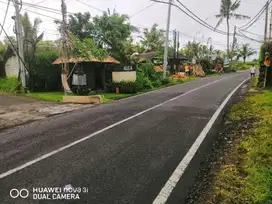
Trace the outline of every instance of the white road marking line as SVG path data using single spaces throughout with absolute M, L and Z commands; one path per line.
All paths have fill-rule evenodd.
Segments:
M 54 155 L 80 143 L 93 137 L 110 129 L 117 126 L 130 120 L 146 113 L 161 106 L 162 106 L 167 103 L 175 100 L 181 97 L 203 88 L 210 85 L 229 78 L 231 77 L 226 77 L 209 83 L 191 90 L 185 93 L 171 99 L 152 107 L 138 113 L 120 121 L 113 124 L 100 130 L 89 135 L 85 137 L 75 141 L 67 145 L 50 152 L 30 161 L 26 162 L 25 164 L 21 165 L 1 174 L 0 175 L 0 179 L 4 178 L 12 174 L 30 166 L 36 163 Z
M 223 102 L 213 115 L 194 143 L 189 150 L 177 167 L 160 192 L 156 198 L 153 202 L 153 204 L 165 204 L 170 196 L 173 190 L 179 181 L 181 177 L 193 158 L 202 143 L 206 137 L 211 128 L 223 109 L 226 105 L 235 92 L 250 78 L 247 78 L 232 91 Z

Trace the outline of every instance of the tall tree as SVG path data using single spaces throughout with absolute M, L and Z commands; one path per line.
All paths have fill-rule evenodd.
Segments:
M 98 43 L 100 47 L 102 47 L 106 48 L 110 55 L 123 62 L 127 61 L 127 53 L 124 52 L 124 45 L 128 43 L 129 40 L 132 33 L 133 32 L 138 30 L 128 22 L 129 17 L 126 15 L 122 15 L 118 13 L 117 13 L 114 9 L 112 13 L 108 8 L 108 12 L 104 12 L 102 16 L 97 16 L 93 18 L 94 28 L 94 33 L 93 31 L 95 41 Z
M 27 63 L 28 72 L 31 72 L 37 46 L 37 45 L 43 38 L 44 33 L 39 33 L 39 27 L 42 22 L 39 18 L 35 18 L 33 24 L 31 22 L 28 13 L 26 12 L 22 17 L 22 23 L 24 35 L 24 46 L 26 63 Z
M 245 64 L 245 62 L 247 57 L 251 56 L 257 53 L 256 52 L 255 50 L 251 48 L 249 44 L 242 44 L 240 51 L 240 53 L 239 53 L 242 58 L 243 56 L 243 60 Z
M 164 39 L 164 32 L 162 29 L 158 29 L 158 24 L 154 24 L 151 29 L 144 28 L 143 36 L 141 36 L 141 43 L 143 46 L 145 50 L 145 52 L 153 51 L 157 51 L 157 50 L 162 48 L 163 47 Z
M 85 38 L 89 38 L 93 36 L 94 34 L 94 26 L 92 22 L 91 21 L 91 15 L 89 12 L 81 13 L 79 13 L 81 12 L 70 15 L 69 14 L 68 27 L 69 31 L 74 35 L 81 40 L 82 40 Z
M 240 19 L 248 19 L 251 17 L 244 15 L 235 13 L 240 6 L 240 0 L 236 0 L 234 3 L 232 0 L 221 0 L 220 13 L 217 15 L 215 16 L 220 19 L 215 27 L 215 29 L 219 27 L 219 25 L 224 21 L 222 20 L 226 19 L 227 25 L 227 53 L 229 58 L 230 52 L 230 44 L 229 40 L 230 32 L 229 22 L 231 18 Z

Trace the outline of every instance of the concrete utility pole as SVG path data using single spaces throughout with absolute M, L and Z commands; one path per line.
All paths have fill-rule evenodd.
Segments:
M 237 27 L 235 25 L 234 27 L 234 33 L 233 37 L 232 50 L 233 51 L 237 42 L 236 35 L 236 31 Z
M 24 55 L 23 38 L 24 38 L 23 34 L 22 25 L 22 21 L 20 13 L 19 3 L 18 0 L 13 0 L 14 5 L 15 9 L 15 28 L 17 41 L 18 47 L 18 53 L 20 57 L 18 57 L 19 66 L 20 74 L 22 85 L 23 89 L 27 87 L 26 82 L 27 71 L 25 66 L 24 65 Z
M 174 0 L 169 0 L 168 15 L 166 29 L 165 40 L 164 55 L 163 72 L 163 77 L 166 78 L 166 71 L 168 63 L 168 49 L 169 37 L 170 21 L 171 15 L 172 1 Z
M 271 39 L 272 35 L 272 8 L 271 6 L 270 15 L 270 19 L 269 32 L 269 39 Z
M 175 29 L 173 32 L 173 42 L 174 44 L 173 49 L 174 47 L 173 52 L 173 58 L 176 58 L 176 54 L 177 42 L 177 33 Z
M 61 75 L 62 79 L 62 83 L 64 90 L 66 96 L 67 91 L 69 93 L 71 93 L 71 90 L 69 86 L 68 81 L 69 68 L 67 62 L 68 57 L 69 59 L 69 41 L 68 34 L 67 15 L 67 8 L 65 0 L 61 0 L 61 6 L 62 18 L 61 33 L 61 37 L 62 55 L 62 59 L 64 59 L 63 63 L 62 64 L 62 73 Z
M 266 9 L 265 22 L 264 37 L 264 41 L 268 40 L 267 39 L 267 35 L 268 21 L 268 16 L 269 10 L 268 5 L 269 7 L 269 1 L 267 1 L 266 5 Z
M 176 59 L 178 56 L 179 49 L 180 47 L 179 36 L 179 32 L 177 32 L 177 44 L 176 55 Z

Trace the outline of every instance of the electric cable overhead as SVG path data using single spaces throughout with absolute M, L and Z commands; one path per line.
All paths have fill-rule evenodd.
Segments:
M 243 35 L 239 37 L 243 37 L 246 38 L 252 41 L 258 42 L 259 43 L 263 43 L 263 41 L 254 39 L 250 37 L 249 37 L 246 35 L 238 31 L 240 35 Z
M 6 32 L 2 24 L 0 22 L 0 26 L 9 42 L 10 42 L 10 44 L 12 48 L 12 49 L 18 57 L 21 62 L 21 64 L 22 62 L 24 66 L 27 67 L 23 60 L 19 54 L 18 50 L 17 50 L 12 41 L 10 37 Z
M 56 20 L 60 20 L 54 17 L 39 13 L 39 12 L 34 11 L 27 9 L 23 9 L 26 11 L 36 14 L 40 16 L 42 16 Z M 49 12 L 48 10 L 44 10 L 41 8 L 37 8 L 37 9 Z M 7 4 L 6 2 L 0 1 L 0 3 Z
M 2 24 L 3 28 L 5 26 L 6 19 L 10 4 L 10 1 L 12 0 L 8 0 L 8 3 L 6 9 L 4 18 Z M 3 29 L 2 27 L 0 31 L 0 37 L 3 31 Z
M 248 22 L 244 25 L 240 27 L 239 26 L 239 30 L 245 30 L 247 29 L 257 22 L 261 16 L 265 11 L 270 4 L 271 4 L 272 0 L 269 0 L 267 5 L 267 2 L 258 13 Z
M 90 5 L 80 0 L 76 0 L 76 1 L 89 7 L 94 9 L 103 13 L 104 11 L 100 9 Z
M 139 14 L 149 8 L 156 4 L 156 2 L 153 2 L 153 3 L 149 5 L 137 12 L 129 16 L 130 18 L 134 17 L 134 16 Z
M 264 35 L 258 34 L 245 30 L 240 30 L 240 32 L 244 32 L 252 35 L 258 36 L 262 38 L 264 38 Z
M 186 11 L 187 10 L 193 15 L 197 18 L 198 19 L 196 19 L 189 14 L 185 11 L 179 6 L 175 4 L 172 3 L 171 5 L 176 7 L 184 13 L 189 17 L 191 18 L 203 26 L 213 31 L 214 32 L 224 35 L 228 35 L 228 33 L 224 31 L 218 29 L 214 29 L 216 28 L 208 24 L 200 18 L 197 16 L 191 11 L 186 7 Z M 249 37 L 243 34 L 239 34 L 238 32 L 237 36 L 243 37 L 249 39 L 259 42 L 260 42 L 260 41 Z M 158 0 L 151 0 L 153 1 L 166 4 L 168 4 L 170 3 Z M 235 34 L 233 33 L 229 33 L 230 36 L 232 36 Z M 179 0 L 176 0 L 183 5 L 185 7 Z M 270 0 L 271 3 L 272 0 Z
M 199 19 L 197 19 L 189 14 L 185 11 L 179 6 L 175 4 L 172 3 L 171 5 L 176 7 L 184 13 L 189 17 L 203 26 L 214 32 L 224 35 L 227 35 L 227 32 L 217 29 L 214 27 L 208 24 L 203 20 L 201 18 L 197 17 Z M 153 1 L 166 4 L 170 4 L 168 3 L 163 1 L 157 0 L 151 0 Z M 196 16 L 191 10 L 190 13 L 191 13 L 195 16 Z M 233 33 L 229 33 L 229 35 L 234 35 Z M 187 9 L 189 10 L 188 7 Z
M 45 2 L 46 1 L 48 0 L 43 0 L 34 4 L 37 5 Z M 27 9 L 33 7 L 31 6 L 30 6 L 25 9 Z

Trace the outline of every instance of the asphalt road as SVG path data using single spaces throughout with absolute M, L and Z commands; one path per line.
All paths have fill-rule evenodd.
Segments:
M 71 143 L 147 109 L 151 109 L 128 120 L 104 131 L 84 141 L 0 179 L 0 204 L 13 203 L 19 204 L 30 203 L 80 203 L 103 204 L 151 204 L 207 123 L 216 110 L 233 89 L 248 77 L 248 72 L 243 72 L 214 77 L 209 77 L 131 98 L 108 104 L 100 105 L 63 115 L 57 116 L 5 131 L 0 132 L 0 175 L 8 171 Z M 25 188 L 31 192 L 33 187 L 62 187 L 70 183 L 74 187 L 88 187 L 88 193 L 80 193 L 80 200 L 35 200 L 30 196 L 25 199 L 12 199 L 9 194 L 12 188 L 20 189 Z M 187 171 L 171 195 L 167 203 L 181 203 L 187 192 L 195 175 L 194 171 L 198 169 L 201 158 L 196 159 L 188 166 Z M 202 149 L 201 157 L 205 155 Z M 175 100 L 169 100 L 176 96 Z

